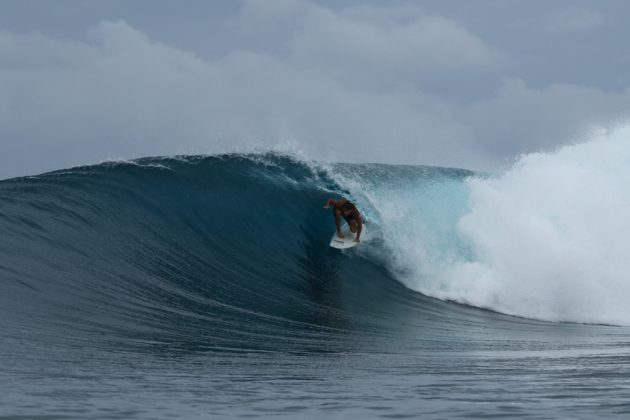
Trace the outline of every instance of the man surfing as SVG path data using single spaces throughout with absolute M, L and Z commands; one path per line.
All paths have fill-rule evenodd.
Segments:
M 335 200 L 333 199 L 328 199 L 324 207 L 327 208 L 333 207 L 336 227 L 337 235 L 339 238 L 344 239 L 345 237 L 341 231 L 340 222 L 341 217 L 343 217 L 347 223 L 352 233 L 356 233 L 356 237 L 353 242 L 359 243 L 362 229 L 362 218 L 357 208 L 353 203 L 346 199 Z

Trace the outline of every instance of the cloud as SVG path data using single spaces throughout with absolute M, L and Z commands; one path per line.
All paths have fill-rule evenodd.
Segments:
M 336 11 L 304 2 L 287 0 L 280 2 L 287 7 L 277 11 L 278 5 L 272 6 L 273 14 L 268 9 L 268 2 L 254 1 L 247 2 L 240 23 L 241 27 L 255 28 L 260 33 L 274 33 L 274 39 L 278 39 L 278 33 L 283 32 L 283 42 L 278 42 L 286 47 L 284 57 L 292 64 L 339 80 L 345 84 L 361 84 L 362 88 L 389 87 L 409 83 L 415 84 L 429 80 L 438 73 L 443 78 L 470 71 L 486 71 L 500 64 L 504 58 L 500 52 L 488 45 L 452 20 L 428 14 L 418 7 L 401 6 L 378 7 L 365 5 Z
M 567 84 L 556 84 L 540 89 L 529 88 L 522 79 L 507 79 L 495 95 L 490 99 L 477 101 L 464 109 L 459 119 L 467 125 L 489 155 L 508 157 L 521 153 L 554 149 L 565 143 L 578 142 L 598 127 L 611 127 L 625 124 L 630 114 L 630 91 L 615 93 L 607 93 L 599 89 Z
M 583 8 L 570 8 L 551 13 L 546 16 L 544 22 L 545 28 L 548 32 L 557 33 L 567 33 L 592 29 L 603 25 L 605 20 L 603 15 L 595 11 Z
M 502 83 L 499 74 L 506 56 L 453 21 L 425 13 L 422 9 L 382 9 L 364 6 L 335 11 L 305 2 L 286 1 L 267 6 L 268 2 L 248 1 L 230 27 L 243 33 L 238 45 L 220 58 L 204 59 L 194 53 L 159 43 L 125 22 L 103 22 L 89 30 L 84 40 L 62 40 L 40 35 L 0 34 L 0 178 L 21 175 L 110 159 L 188 153 L 212 153 L 260 148 L 292 148 L 314 159 L 429 164 L 490 170 L 521 151 L 552 147 L 574 137 L 576 132 L 611 115 L 618 117 L 630 109 L 629 92 L 607 93 L 597 89 L 561 84 L 533 90 L 516 77 Z M 450 85 L 465 77 L 468 85 L 489 73 L 497 75 L 497 91 L 482 98 L 464 100 L 426 88 L 438 84 Z M 248 37 L 276 28 L 272 35 L 277 48 L 261 41 L 249 44 Z
M 450 20 L 437 17 L 423 16 L 410 21 L 377 21 L 353 15 L 336 14 L 329 10 L 314 10 L 307 15 L 292 41 L 292 45 L 296 58 L 302 62 L 315 66 L 320 63 L 331 64 L 341 70 L 369 70 L 374 68 L 378 71 L 396 72 L 407 77 L 438 72 L 465 71 L 471 68 L 492 66 L 497 60 L 498 54 L 480 40 Z

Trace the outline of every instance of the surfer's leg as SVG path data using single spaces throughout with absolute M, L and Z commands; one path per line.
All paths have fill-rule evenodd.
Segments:
M 350 230 L 352 233 L 356 233 L 357 229 L 357 224 L 355 220 L 353 219 L 351 219 L 348 223 Z
M 342 215 L 341 211 L 337 210 L 334 211 L 337 235 L 339 238 L 344 239 L 345 237 L 341 231 L 340 218 L 341 220 Z

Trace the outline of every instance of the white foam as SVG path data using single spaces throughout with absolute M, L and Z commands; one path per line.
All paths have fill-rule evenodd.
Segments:
M 530 154 L 520 158 L 513 168 L 496 177 L 470 178 L 463 182 L 443 177 L 436 180 L 387 181 L 379 182 L 373 179 L 353 184 L 344 179 L 343 185 L 372 208 L 385 242 L 391 249 L 390 266 L 410 288 L 431 296 L 457 301 L 514 315 L 543 320 L 630 325 L 630 128 L 622 128 L 612 132 L 596 132 L 588 142 L 564 147 L 555 152 Z
M 471 209 L 458 223 L 458 233 L 470 246 L 473 258 L 452 265 L 440 273 L 439 288 L 431 287 L 428 292 L 440 297 L 454 299 L 511 314 L 547 320 L 623 324 L 630 324 L 630 129 L 624 128 L 610 134 L 603 132 L 596 134 L 589 142 L 565 147 L 554 153 L 532 154 L 522 157 L 510 171 L 495 179 L 471 179 L 466 183 L 470 189 Z

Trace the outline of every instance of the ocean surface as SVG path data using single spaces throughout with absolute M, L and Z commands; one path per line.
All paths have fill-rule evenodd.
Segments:
M 629 417 L 630 413 L 630 249 L 627 240 L 630 227 L 630 161 L 626 145 L 606 140 L 525 157 L 501 175 L 433 167 L 368 164 L 324 164 L 273 153 L 140 159 L 61 170 L 37 176 L 0 181 L 0 418 L 52 419 L 263 418 L 555 418 Z M 335 227 L 331 211 L 322 208 L 327 198 L 345 196 L 356 202 L 369 228 L 359 247 L 340 252 L 327 246 Z

